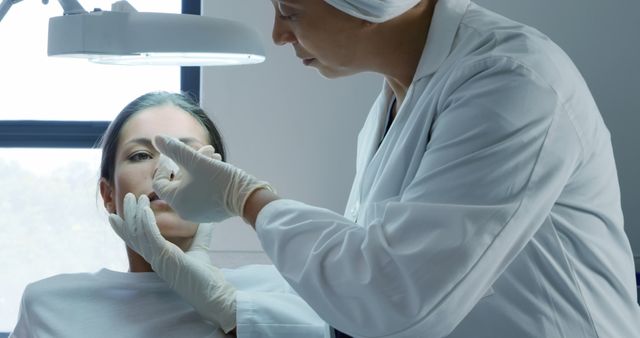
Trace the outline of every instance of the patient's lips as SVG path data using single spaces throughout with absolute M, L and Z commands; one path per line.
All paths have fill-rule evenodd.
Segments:
M 159 200 L 159 198 L 157 194 L 153 191 L 147 194 L 147 195 L 149 199 L 150 202 L 152 202 L 156 200 Z
M 170 209 L 170 208 L 169 204 L 165 201 L 159 198 L 159 196 L 153 191 L 147 194 L 147 195 L 149 199 L 151 208 L 155 210 L 156 209 Z

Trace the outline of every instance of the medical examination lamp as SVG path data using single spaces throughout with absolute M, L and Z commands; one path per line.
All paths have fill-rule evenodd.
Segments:
M 139 12 L 126 1 L 116 1 L 110 11 L 95 10 L 87 13 L 76 0 L 58 0 L 64 9 L 64 16 L 49 18 L 48 55 L 53 56 L 84 58 L 99 63 L 138 65 L 171 65 L 194 66 L 254 64 L 265 61 L 265 53 L 257 32 L 234 21 L 196 15 L 180 14 Z M 9 7 L 20 0 L 3 0 L 0 6 L 0 20 Z

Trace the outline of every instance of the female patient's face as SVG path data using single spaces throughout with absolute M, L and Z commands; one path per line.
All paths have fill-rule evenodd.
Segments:
M 123 216 L 123 198 L 129 191 L 138 197 L 143 194 L 150 196 L 151 206 L 161 233 L 167 240 L 193 237 L 199 225 L 181 219 L 166 202 L 153 198 L 152 179 L 160 153 L 153 146 L 152 141 L 156 135 L 168 135 L 179 139 L 196 149 L 210 144 L 207 131 L 192 115 L 175 106 L 167 105 L 145 109 L 133 115 L 126 123 L 121 130 L 115 160 L 114 182 L 106 187 L 107 192 L 101 186 L 107 182 L 100 183 L 106 209 Z

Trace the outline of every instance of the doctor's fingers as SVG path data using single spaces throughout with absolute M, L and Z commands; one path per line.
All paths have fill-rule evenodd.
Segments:
M 120 238 L 126 242 L 128 242 L 128 235 L 125 228 L 124 221 L 121 217 L 115 214 L 110 214 L 108 217 L 109 222 L 111 226 L 114 231 Z
M 194 236 L 192 244 L 189 250 L 200 249 L 205 250 L 209 250 L 209 247 L 211 240 L 213 232 L 213 223 L 200 223 Z
M 127 224 L 130 228 L 135 225 L 137 206 L 137 201 L 135 195 L 132 193 L 127 193 L 124 198 L 123 204 L 124 208 L 122 218 L 125 224 Z
M 216 153 L 215 148 L 211 145 L 206 145 L 199 149 L 198 150 L 197 152 L 204 155 L 204 156 L 220 161 L 222 160 L 220 153 Z
M 141 234 L 149 244 L 162 244 L 165 240 L 160 231 L 156 222 L 155 216 L 149 205 L 145 205 L 140 205 L 138 210 L 140 214 L 140 228 Z
M 177 163 L 181 168 L 185 168 L 189 172 L 200 156 L 197 151 L 186 144 L 175 138 L 161 135 L 155 137 L 154 141 L 159 151 L 167 156 Z
M 154 170 L 152 180 L 165 180 L 172 181 L 180 179 L 183 171 L 181 171 L 176 163 L 167 156 L 161 153 L 158 162 Z
M 166 180 L 170 181 L 179 180 L 183 178 L 184 172 L 179 167 L 168 155 L 160 154 L 159 160 L 154 171 L 153 178 L 155 180 Z M 201 154 L 208 158 L 221 161 L 221 155 L 215 152 L 215 148 L 211 145 L 206 145 L 197 150 L 197 153 Z
M 124 241 L 127 246 L 137 252 L 139 252 L 139 239 L 138 232 L 135 226 L 127 223 L 121 218 L 115 214 L 110 214 L 108 218 L 111 227 L 118 236 Z
M 202 223 L 198 225 L 198 229 L 195 235 L 192 243 L 188 250 L 185 251 L 185 254 L 190 257 L 206 264 L 212 264 L 211 259 L 209 255 L 210 245 L 211 240 L 213 231 L 213 223 Z
M 139 223 L 142 218 L 141 209 L 151 206 L 147 195 L 141 194 L 139 198 L 136 199 L 135 195 L 132 193 L 127 193 L 124 198 L 124 227 L 126 227 L 126 231 L 133 235 L 137 235 L 140 231 L 139 227 L 140 227 Z

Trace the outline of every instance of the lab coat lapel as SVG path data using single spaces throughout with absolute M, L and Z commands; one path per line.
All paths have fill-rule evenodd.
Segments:
M 437 3 L 424 49 L 411 85 L 408 90 L 405 100 L 399 108 L 394 125 L 397 125 L 400 118 L 404 120 L 409 117 L 404 115 L 409 114 L 423 106 L 416 103 L 425 97 L 414 97 L 413 92 L 424 93 L 423 89 L 428 85 L 428 77 L 437 71 L 449 55 L 460 23 L 470 4 L 470 0 L 442 0 Z M 370 111 L 358 138 L 356 173 L 344 216 L 353 221 L 358 220 L 362 202 L 366 200 L 373 186 L 375 179 L 383 164 L 376 160 L 385 145 L 380 143 L 384 134 L 389 106 L 393 93 L 385 80 L 382 90 Z M 394 133 L 398 133 L 401 128 L 392 125 L 387 137 Z
M 414 83 L 423 78 L 436 72 L 450 53 L 453 45 L 458 28 L 470 4 L 470 0 L 439 0 L 436 5 L 431 23 L 424 50 L 413 80 Z
M 388 107 L 392 96 L 392 92 L 385 82 L 381 92 L 371 108 L 363 127 L 360 132 L 358 137 L 358 141 L 356 165 L 356 173 L 345 212 L 345 217 L 356 222 L 362 199 L 362 186 L 363 176 L 372 159 L 377 151 L 384 132 Z

